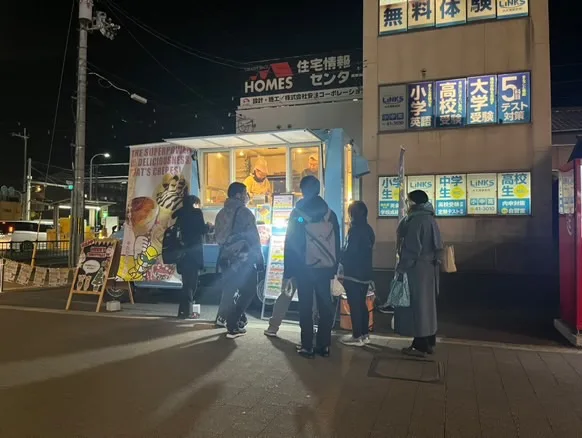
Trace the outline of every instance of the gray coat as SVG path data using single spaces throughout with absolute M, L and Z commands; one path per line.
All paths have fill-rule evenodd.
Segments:
M 410 291 L 411 305 L 407 308 L 396 308 L 394 315 L 394 326 L 395 332 L 403 336 L 412 337 L 425 337 L 434 335 L 437 331 L 437 318 L 436 299 L 439 287 L 439 270 L 440 258 L 443 246 L 439 229 L 434 217 L 434 210 L 430 203 L 413 206 L 407 217 L 400 224 L 397 231 L 399 260 L 396 271 L 407 274 Z

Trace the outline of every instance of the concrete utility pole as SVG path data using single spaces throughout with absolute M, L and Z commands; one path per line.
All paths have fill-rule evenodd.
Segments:
M 85 156 L 86 138 L 87 61 L 88 32 L 98 29 L 106 38 L 113 39 L 119 26 L 112 24 L 103 12 L 98 12 L 94 19 L 93 14 L 93 0 L 79 0 L 79 37 L 78 60 L 76 127 L 75 157 L 74 168 L 74 184 L 72 198 L 71 236 L 70 243 L 70 262 L 76 264 L 84 237 Z
M 31 218 L 31 205 L 32 183 L 32 160 L 29 158 L 27 161 L 27 165 L 26 188 L 26 192 L 25 215 L 25 220 L 29 221 Z
M 24 197 L 27 187 L 27 170 L 28 148 L 28 139 L 30 138 L 27 133 L 27 128 L 23 128 L 23 133 L 11 133 L 11 136 L 23 139 L 24 145 L 24 158 L 23 175 L 22 198 L 24 201 Z M 23 205 L 23 213 L 26 214 L 26 205 Z M 27 219 L 25 215 L 23 219 Z

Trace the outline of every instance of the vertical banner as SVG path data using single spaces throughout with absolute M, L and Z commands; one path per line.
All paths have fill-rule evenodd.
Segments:
M 410 30 L 434 27 L 435 25 L 435 17 L 436 13 L 435 8 L 435 0 L 410 0 L 408 8 L 408 29 Z
M 495 19 L 497 15 L 497 7 L 496 0 L 466 0 L 467 4 L 467 18 L 468 22 L 475 21 L 491 19 Z
M 531 119 L 530 72 L 522 72 L 524 73 L 506 74 L 502 74 L 498 76 L 498 118 L 500 124 L 506 124 L 529 123 Z
M 574 173 L 574 169 L 566 172 L 559 172 L 559 214 L 569 215 L 575 213 L 575 194 Z
M 497 76 L 493 75 L 485 76 L 471 77 L 467 79 L 467 125 L 495 124 L 497 121 Z
M 379 34 L 388 34 L 406 32 L 408 25 L 408 13 L 407 11 L 408 1 L 398 0 L 379 0 Z
M 436 127 L 462 127 L 465 125 L 466 117 L 466 79 L 453 79 L 455 80 L 440 81 L 436 82 Z
M 430 175 L 426 176 L 407 176 L 407 193 L 416 190 L 420 190 L 424 191 L 427 195 L 430 203 L 434 206 L 435 204 L 435 179 L 434 175 Z
M 403 146 L 401 146 L 399 161 L 399 185 L 400 189 L 399 192 L 399 198 L 398 223 L 406 216 L 406 202 L 407 194 L 405 189 L 406 185 L 405 176 L 405 150 Z
M 380 117 L 379 126 L 379 131 L 399 131 L 407 129 L 408 124 L 407 113 L 407 90 L 406 85 L 396 85 L 392 86 L 379 86 L 379 113 Z
M 497 215 L 497 174 L 493 173 L 488 174 L 471 174 L 467 175 L 467 189 L 468 211 L 469 215 Z
M 444 27 L 465 24 L 467 21 L 467 4 L 465 0 L 436 0 L 437 7 L 436 22 L 436 27 Z
M 436 214 L 439 216 L 450 216 L 448 217 L 464 216 L 467 214 L 466 195 L 467 185 L 466 175 L 462 174 L 455 174 L 451 175 L 436 175 Z
M 182 206 L 183 197 L 188 194 L 192 175 L 192 166 L 191 149 L 179 146 L 161 144 L 156 146 L 136 147 L 131 148 L 127 201 L 128 216 L 124 228 L 124 235 L 118 276 L 125 281 L 157 281 L 180 282 L 175 265 L 164 265 L 163 260 L 162 248 L 164 232 L 173 224 L 172 214 Z
M 498 174 L 498 210 L 501 215 L 531 215 L 531 172 L 513 172 L 511 173 L 502 173 Z
M 379 217 L 399 217 L 400 188 L 400 178 L 397 176 L 392 176 L 388 177 L 379 177 Z
M 434 123 L 433 86 L 433 82 L 421 82 L 421 83 L 408 84 L 408 127 L 411 129 L 434 128 Z
M 497 4 L 497 18 L 500 19 L 513 18 L 525 16 L 529 15 L 529 0 L 495 0 Z

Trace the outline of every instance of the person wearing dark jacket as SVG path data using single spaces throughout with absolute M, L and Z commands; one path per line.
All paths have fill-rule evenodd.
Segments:
M 343 284 L 346 291 L 349 306 L 353 333 L 340 341 L 345 345 L 362 347 L 369 342 L 369 314 L 366 300 L 369 287 L 373 280 L 372 252 L 375 241 L 375 234 L 367 221 L 368 209 L 363 201 L 355 201 L 348 207 L 348 214 L 350 218 L 350 227 L 348 231 L 345 244 L 342 250 L 340 259 L 341 265 L 339 271 L 344 280 Z
M 182 207 L 173 213 L 172 218 L 176 220 L 184 247 L 184 253 L 177 265 L 177 271 L 182 277 L 182 291 L 178 313 L 178 318 L 191 318 L 193 313 L 193 304 L 198 282 L 199 270 L 203 268 L 204 264 L 203 257 L 203 237 L 208 231 L 208 227 L 205 222 L 202 211 L 199 207 L 200 203 L 200 199 L 195 196 L 185 196 Z
M 289 287 L 290 282 L 296 283 L 299 298 L 301 337 L 301 346 L 297 351 L 302 357 L 313 358 L 316 352 L 324 357 L 329 356 L 329 349 L 331 342 L 331 333 L 333 322 L 333 307 L 330 288 L 332 280 L 337 272 L 338 258 L 340 252 L 339 227 L 337 216 L 320 196 L 320 181 L 313 176 L 305 176 L 300 183 L 300 187 L 303 197 L 297 204 L 290 216 L 285 241 L 284 259 L 283 294 Z M 319 223 L 326 221 L 332 224 L 334 245 L 331 263 L 325 267 L 308 266 L 307 241 L 306 228 L 308 223 Z M 313 305 L 314 295 L 316 300 L 319 316 L 316 344 L 315 350 L 313 343 Z

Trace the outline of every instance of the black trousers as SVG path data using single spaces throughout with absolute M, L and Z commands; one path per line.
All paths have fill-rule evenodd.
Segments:
M 424 353 L 428 353 L 430 350 L 436 346 L 436 335 L 425 337 L 416 337 L 413 339 L 412 346 L 415 349 Z
M 232 331 L 238 328 L 238 324 L 256 294 L 257 284 L 257 271 L 253 265 L 249 264 L 239 264 L 228 268 L 223 272 L 222 281 L 223 293 L 233 297 L 238 289 L 238 298 L 234 304 L 230 308 L 226 317 L 227 330 Z
M 327 274 L 319 273 L 315 270 L 306 270 L 304 274 L 297 279 L 297 286 L 299 302 L 301 337 L 301 343 L 302 347 L 309 350 L 313 348 L 313 331 L 314 327 L 313 314 L 313 301 L 315 296 L 319 316 L 318 327 L 316 338 L 316 344 L 318 348 L 322 348 L 329 347 L 331 343 L 331 333 L 333 322 L 333 306 L 331 296 L 331 280 Z
M 187 263 L 181 263 L 179 271 L 182 277 L 182 290 L 179 304 L 178 315 L 181 316 L 183 315 L 190 316 L 192 312 L 192 307 L 198 284 L 199 271 L 196 265 L 185 262 Z
M 366 299 L 368 291 L 368 284 L 363 284 L 345 280 L 344 282 L 344 286 L 350 308 L 350 315 L 352 326 L 353 337 L 358 338 L 369 334 L 369 314 Z

